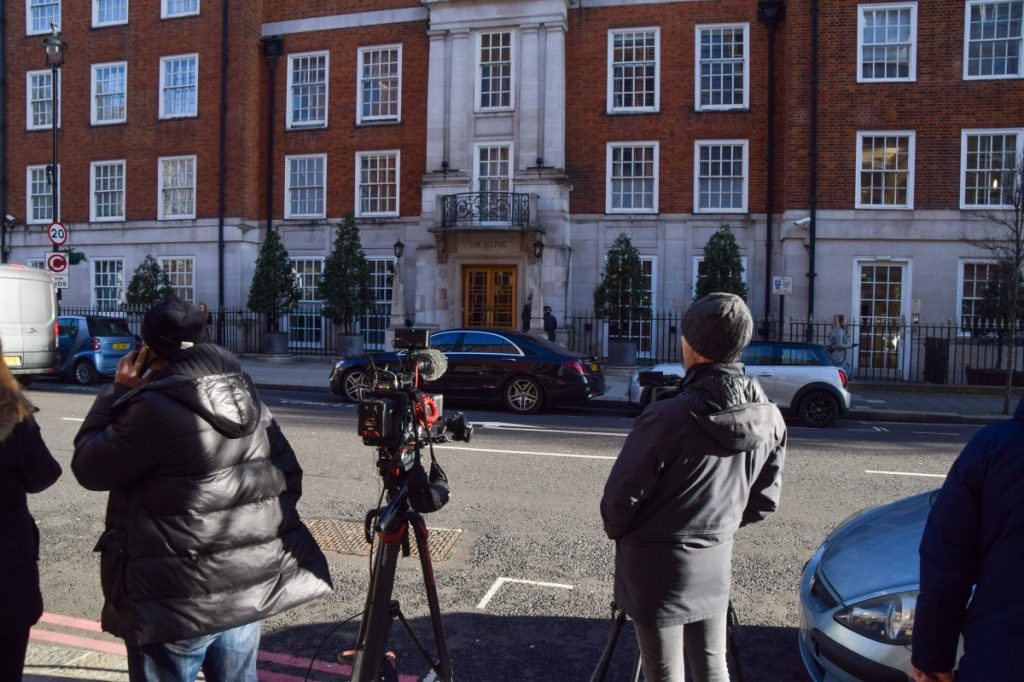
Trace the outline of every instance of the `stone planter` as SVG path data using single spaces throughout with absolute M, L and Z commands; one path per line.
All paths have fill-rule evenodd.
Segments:
M 965 372 L 968 385 L 989 386 L 1005 386 L 1006 378 L 1006 370 L 1002 369 L 980 368 L 965 367 Z M 1020 371 L 1013 371 L 1012 387 L 1024 387 L 1024 372 Z
M 262 334 L 261 341 L 261 353 L 268 355 L 289 355 L 288 344 L 288 332 L 267 332 Z
M 630 367 L 636 365 L 637 345 L 636 340 L 630 339 L 609 339 L 607 365 L 619 367 Z

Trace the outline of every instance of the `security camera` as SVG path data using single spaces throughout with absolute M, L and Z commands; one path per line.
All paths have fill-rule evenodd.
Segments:
M 805 218 L 798 219 L 794 221 L 794 225 L 799 227 L 803 227 L 809 225 L 811 221 L 811 217 L 803 217 Z

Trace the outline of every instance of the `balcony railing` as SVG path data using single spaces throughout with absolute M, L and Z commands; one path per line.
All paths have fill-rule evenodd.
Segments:
M 497 192 L 481 192 L 477 193 L 465 193 L 442 196 L 442 228 L 462 227 L 486 227 L 525 228 L 530 226 L 530 195 L 525 193 Z

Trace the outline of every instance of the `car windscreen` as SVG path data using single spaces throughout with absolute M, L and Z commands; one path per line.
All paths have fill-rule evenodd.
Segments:
M 90 334 L 99 337 L 111 337 L 116 336 L 121 337 L 133 335 L 123 319 L 95 317 L 87 318 Z

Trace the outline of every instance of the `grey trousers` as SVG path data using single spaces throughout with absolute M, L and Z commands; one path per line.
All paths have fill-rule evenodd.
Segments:
M 685 682 L 685 670 L 688 666 L 693 682 L 730 682 L 726 660 L 727 614 L 723 613 L 708 619 L 688 624 L 659 628 L 634 623 L 641 654 L 644 678 L 645 682 Z

